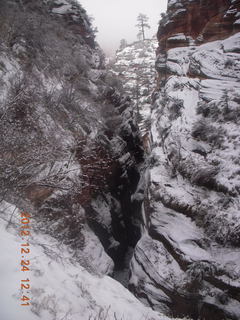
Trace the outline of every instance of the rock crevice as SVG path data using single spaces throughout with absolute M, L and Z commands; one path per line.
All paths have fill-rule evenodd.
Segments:
M 142 236 L 136 247 L 131 264 L 130 288 L 141 299 L 156 309 L 177 317 L 188 316 L 194 319 L 239 319 L 239 306 L 240 289 L 239 212 L 240 204 L 238 167 L 239 167 L 239 90 L 240 69 L 239 60 L 239 1 L 200 1 L 170 0 L 166 14 L 160 22 L 158 33 L 159 47 L 157 51 L 156 68 L 158 72 L 158 86 L 155 91 L 151 117 L 151 152 L 148 161 L 148 183 L 145 202 L 149 204 L 145 209 L 147 231 Z

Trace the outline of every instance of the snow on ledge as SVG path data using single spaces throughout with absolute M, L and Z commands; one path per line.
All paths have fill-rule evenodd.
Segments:
M 32 235 L 29 241 L 31 250 L 29 256 L 31 271 L 27 272 L 20 271 L 20 267 L 21 256 L 20 251 L 22 240 L 18 233 L 20 216 L 19 211 L 15 206 L 3 201 L 0 204 L 0 230 L 2 250 L 2 257 L 0 261 L 1 279 L 2 290 L 5 291 L 0 300 L 1 319 L 8 320 L 18 319 L 33 320 L 52 320 L 56 319 L 75 320 L 88 320 L 91 316 L 95 317 L 102 314 L 106 320 L 118 319 L 133 320 L 145 319 L 146 320 L 168 320 L 170 319 L 146 307 L 140 302 L 125 288 L 118 282 L 107 276 L 98 276 L 90 273 L 76 262 L 68 247 L 49 236 L 32 231 Z M 21 306 L 21 302 L 20 298 L 22 295 L 20 290 L 21 280 L 28 278 L 30 279 L 31 289 L 29 295 L 31 302 L 31 306 Z M 12 223 L 6 228 L 10 219 Z

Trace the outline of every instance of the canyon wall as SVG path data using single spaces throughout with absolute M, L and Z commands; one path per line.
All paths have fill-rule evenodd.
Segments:
M 95 40 L 95 31 L 86 12 L 78 2 L 69 0 L 5 0 L 0 2 L 0 135 L 0 234 L 2 241 L 3 254 L 0 260 L 1 280 L 4 290 L 4 298 L 0 302 L 0 318 L 8 320 L 19 318 L 28 320 L 39 319 L 49 320 L 60 319 L 131 319 L 138 320 L 142 315 L 146 319 L 168 319 L 140 303 L 126 288 L 110 277 L 117 270 L 122 268 L 124 258 L 129 246 L 135 246 L 140 236 L 140 220 L 137 214 L 140 210 L 142 199 L 131 199 L 139 180 L 138 164 L 142 162 L 143 154 L 131 100 L 113 85 L 113 77 L 109 78 L 105 68 L 104 55 Z M 21 211 L 31 216 L 28 236 L 20 238 Z M 21 288 L 20 275 L 22 280 L 27 281 L 30 289 L 26 292 Z M 29 302 L 29 306 L 21 306 L 21 294 Z M 28 247 L 21 258 L 21 243 Z M 23 263 L 29 266 L 24 272 L 19 272 Z
M 153 101 L 150 136 L 152 149 L 147 163 L 148 169 L 145 175 L 148 187 L 145 193 L 143 212 L 145 224 L 143 234 L 135 249 L 131 265 L 130 288 L 137 296 L 155 309 L 173 316 L 189 316 L 194 319 L 215 320 L 240 318 L 240 226 L 239 222 L 240 202 L 240 177 L 239 173 L 240 139 L 239 129 L 240 119 L 240 29 L 240 1 L 169 0 L 167 12 L 160 22 L 158 33 L 159 47 L 157 52 L 156 67 L 158 74 L 158 87 L 153 95 Z
M 95 264 L 98 256 L 106 256 L 97 262 L 98 268 L 111 274 L 114 265 L 112 258 L 118 264 L 129 243 L 135 244 L 139 236 L 139 229 L 134 217 L 134 209 L 130 200 L 138 182 L 139 176 L 137 165 L 142 159 L 142 152 L 130 100 L 110 84 L 106 78 L 103 53 L 95 41 L 94 29 L 89 21 L 86 11 L 77 3 L 73 1 L 12 1 L 8 0 L 1 5 L 1 54 L 0 58 L 1 86 L 1 159 L 1 198 L 25 210 L 31 211 L 38 223 L 38 229 L 48 233 L 66 243 L 82 250 L 87 244 L 86 235 L 89 225 L 96 235 L 92 240 L 100 251 L 91 263 Z

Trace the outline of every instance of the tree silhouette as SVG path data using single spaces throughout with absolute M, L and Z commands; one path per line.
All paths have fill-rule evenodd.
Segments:
M 122 39 L 121 38 L 120 45 L 119 49 L 122 50 L 127 46 L 127 42 L 126 39 Z
M 137 26 L 139 30 L 138 37 L 140 39 L 145 40 L 145 28 L 150 29 L 150 25 L 148 23 L 149 18 L 144 14 L 140 13 L 137 18 L 137 22 L 138 22 L 136 26 L 136 28 Z

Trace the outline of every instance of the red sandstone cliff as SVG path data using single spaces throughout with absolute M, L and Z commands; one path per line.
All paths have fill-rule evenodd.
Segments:
M 223 39 L 235 33 L 240 31 L 240 22 L 238 21 L 240 17 L 240 0 L 234 0 L 231 1 L 227 0 L 178 0 L 180 1 L 170 0 L 168 4 L 168 9 L 167 14 L 160 23 L 158 32 L 159 46 L 159 52 L 163 52 L 171 48 L 188 45 L 193 39 L 197 43 L 201 43 L 216 40 Z M 179 37 L 179 39 L 173 37 L 178 34 L 185 34 L 185 39 Z

